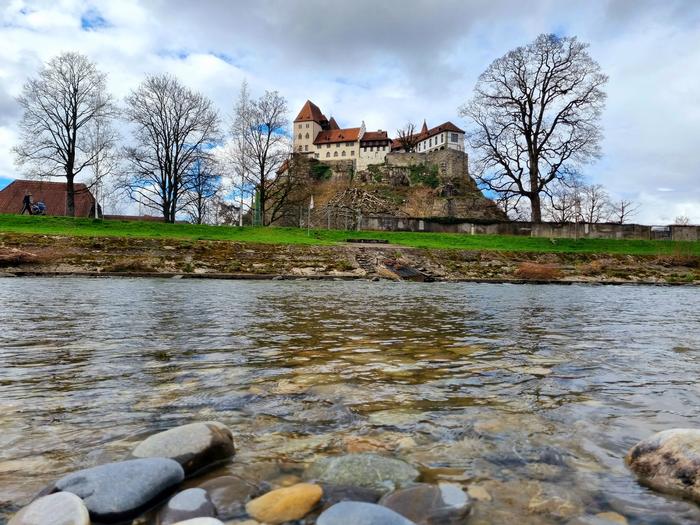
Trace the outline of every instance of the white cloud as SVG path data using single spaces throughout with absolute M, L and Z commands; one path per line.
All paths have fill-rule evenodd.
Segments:
M 121 99 L 148 73 L 172 72 L 185 84 L 210 96 L 224 116 L 229 114 L 242 79 L 246 77 L 254 93 L 276 88 L 289 99 L 291 118 L 308 97 L 345 126 L 358 125 L 363 119 L 369 127 L 394 131 L 409 119 L 419 124 L 426 117 L 429 124 L 449 120 L 464 127 L 456 108 L 469 98 L 476 79 L 492 60 L 545 31 L 577 36 L 591 45 L 590 51 L 610 77 L 602 161 L 585 168 L 589 179 L 605 185 L 614 195 L 640 201 L 639 221 L 659 224 L 683 213 L 700 224 L 700 160 L 695 152 L 700 116 L 700 6 L 695 0 L 656 2 L 649 0 L 570 1 L 565 4 L 551 0 L 524 3 L 516 0 L 443 0 L 438 9 L 432 0 L 402 0 L 335 2 L 324 0 L 263 0 L 253 3 L 241 1 L 135 0 L 0 0 L 0 177 L 18 177 L 10 149 L 16 139 L 17 108 L 13 101 L 25 80 L 46 60 L 62 50 L 74 49 L 89 55 L 109 76 L 110 90 Z M 90 30 L 81 29 L 81 15 L 102 22 Z

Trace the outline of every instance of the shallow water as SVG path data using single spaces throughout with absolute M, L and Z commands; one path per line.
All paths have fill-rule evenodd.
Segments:
M 216 419 L 232 427 L 239 452 L 232 463 L 218 470 L 268 482 L 286 474 L 297 474 L 315 457 L 355 450 L 372 450 L 392 454 L 420 467 L 426 480 L 444 479 L 483 486 L 494 499 L 478 503 L 469 523 L 561 523 L 579 515 L 616 510 L 633 523 L 695 523 L 700 521 L 699 506 L 654 493 L 639 485 L 623 464 L 624 453 L 638 440 L 664 428 L 697 426 L 700 419 L 700 292 L 691 288 L 282 281 L 251 282 L 150 279 L 0 279 L 0 516 L 24 504 L 47 483 L 72 470 L 123 458 L 136 442 L 154 431 L 197 420 Z

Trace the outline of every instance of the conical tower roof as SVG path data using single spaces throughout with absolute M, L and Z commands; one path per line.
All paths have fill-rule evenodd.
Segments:
M 295 122 L 313 121 L 319 123 L 327 121 L 326 117 L 324 116 L 319 107 L 309 100 L 307 100 L 297 116 L 294 121 Z

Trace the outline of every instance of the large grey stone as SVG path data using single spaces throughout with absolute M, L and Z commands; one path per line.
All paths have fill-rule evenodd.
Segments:
M 69 492 L 62 492 L 41 497 L 22 509 L 10 519 L 8 525 L 91 525 L 88 511 L 80 498 Z
M 186 475 L 190 475 L 202 469 L 230 458 L 235 454 L 235 448 L 231 431 L 223 423 L 209 421 L 189 424 L 167 430 L 151 436 L 138 445 L 131 454 L 135 457 L 167 457 L 178 461 L 184 468 Z
M 315 524 L 318 525 L 417 525 L 416 524 L 388 508 L 375 504 L 363 502 L 341 502 L 331 507 L 320 515 Z
M 116 523 L 134 518 L 166 497 L 184 478 L 184 473 L 180 464 L 173 460 L 164 458 L 147 458 L 111 463 L 75 472 L 62 478 L 55 483 L 55 490 L 70 492 L 82 498 L 93 520 L 106 523 Z
M 661 492 L 679 495 L 700 502 L 700 429 L 672 429 L 657 433 L 649 438 L 638 443 L 629 451 L 625 459 L 627 464 L 637 475 L 642 483 Z
M 228 459 L 235 454 L 232 432 L 224 425 L 217 422 L 199 422 L 177 427 L 151 436 L 138 445 L 131 454 L 136 458 L 163 457 L 173 459 L 182 465 L 188 476 L 207 467 Z
M 420 525 L 448 525 L 462 523 L 469 512 L 471 507 L 469 498 L 459 485 L 448 483 L 441 483 L 437 485 L 418 484 L 395 491 L 383 497 L 380 504 L 389 508 Z
M 419 472 L 413 467 L 403 461 L 374 454 L 365 453 L 361 454 L 352 454 L 336 457 L 323 458 L 312 465 L 304 475 L 309 479 L 315 479 L 323 483 L 331 484 L 362 487 L 386 492 L 407 484 L 418 478 Z
M 205 490 L 200 488 L 191 488 L 175 494 L 159 512 L 157 518 L 157 525 L 171 525 L 181 521 L 199 517 L 216 517 L 216 510 L 209 496 Z

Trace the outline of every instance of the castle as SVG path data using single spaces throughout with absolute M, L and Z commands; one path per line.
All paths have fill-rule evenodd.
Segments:
M 384 130 L 367 131 L 364 122 L 358 127 L 341 129 L 333 117 L 329 121 L 318 107 L 308 99 L 293 122 L 293 152 L 306 155 L 324 162 L 346 160 L 352 161 L 355 171 L 364 171 L 371 165 L 384 163 L 387 153 L 398 152 L 405 150 L 400 140 L 392 140 Z M 421 131 L 411 136 L 411 142 L 415 144 L 414 152 L 425 153 L 445 149 L 464 151 L 464 131 L 450 122 L 446 122 L 429 130 L 425 121 Z

